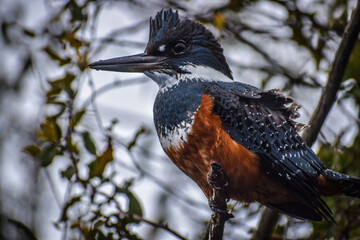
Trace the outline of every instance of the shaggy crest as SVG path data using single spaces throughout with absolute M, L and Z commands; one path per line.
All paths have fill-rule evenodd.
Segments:
M 148 44 L 146 48 L 146 52 L 151 53 L 155 52 L 161 45 L 170 44 L 175 42 L 180 39 L 184 41 L 188 44 L 198 45 L 210 49 L 224 69 L 226 73 L 225 73 L 229 78 L 233 79 L 230 69 L 223 54 L 223 49 L 215 38 L 213 34 L 202 24 L 194 20 L 188 18 L 180 19 L 177 11 L 174 11 L 171 9 L 159 11 L 154 19 L 150 18 L 150 29 L 149 40 Z

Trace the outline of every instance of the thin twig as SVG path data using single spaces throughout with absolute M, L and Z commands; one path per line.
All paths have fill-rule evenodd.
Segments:
M 176 199 L 188 204 L 189 206 L 199 208 L 203 208 L 207 207 L 200 201 L 197 201 L 191 198 L 186 197 L 185 195 L 181 194 L 177 191 L 174 191 L 174 187 L 172 186 L 167 185 L 164 181 L 157 177 L 153 174 L 146 170 L 138 163 L 137 162 L 133 154 L 129 153 L 129 155 L 133 161 L 134 165 L 137 169 L 142 175 L 146 176 L 155 183 L 168 193 L 175 197 Z
M 77 167 L 78 160 L 73 153 L 71 149 L 72 149 L 72 142 L 71 144 L 73 131 L 74 130 L 72 126 L 73 112 L 73 104 L 74 99 L 72 98 L 70 98 L 70 100 L 68 104 L 68 127 L 66 132 L 65 141 L 65 148 L 66 150 L 69 154 L 69 156 L 74 168 L 74 172 L 77 180 L 80 180 L 78 172 L 78 165 Z
M 85 101 L 83 105 L 84 108 L 94 101 L 94 99 L 108 91 L 113 90 L 117 87 L 121 87 L 133 85 L 140 84 L 148 82 L 148 81 L 149 80 L 144 77 L 137 77 L 139 78 L 135 78 L 127 80 L 116 80 L 111 83 L 105 85 L 95 90 L 94 85 L 92 78 L 89 79 L 89 83 L 91 87 L 92 91 L 91 96 L 87 99 Z
M 69 182 L 65 193 L 64 202 L 65 203 L 69 200 L 72 192 L 73 183 L 74 182 L 70 180 Z M 69 222 L 67 221 L 65 221 L 64 224 L 63 231 L 61 239 L 63 240 L 67 240 L 69 238 L 67 238 L 69 226 Z
M 163 229 L 177 237 L 179 239 L 186 240 L 186 238 L 182 236 L 174 230 L 172 229 L 166 224 L 159 223 L 151 221 L 140 216 L 136 214 L 128 212 L 122 212 L 124 211 L 120 212 L 125 216 L 126 216 L 135 220 L 143 222 L 148 224 L 154 227 Z
M 112 201 L 116 206 L 116 207 L 121 214 L 129 218 L 146 223 L 157 228 L 160 228 L 167 231 L 175 236 L 179 239 L 185 240 L 186 238 L 182 236 L 174 230 L 170 228 L 167 224 L 165 224 L 154 222 L 150 220 L 146 219 L 141 216 L 140 215 L 129 212 L 127 212 L 123 211 L 119 203 L 115 200 L 115 196 L 116 192 L 114 192 L 113 196 L 109 196 L 109 195 L 103 192 L 99 191 L 96 192 L 101 195 L 102 195 Z
M 44 171 L 45 176 L 48 181 L 48 182 L 50 186 L 51 191 L 55 199 L 55 201 L 60 209 L 62 208 L 61 202 L 58 191 L 57 191 L 54 183 L 49 173 L 47 168 L 42 168 Z
M 109 33 L 105 38 L 114 39 L 116 37 L 125 33 L 128 34 L 129 32 L 133 32 L 136 31 L 142 27 L 143 25 L 148 23 L 148 18 L 144 19 L 143 19 L 136 23 L 132 25 L 123 27 L 115 30 Z M 96 48 L 91 51 L 94 56 L 98 55 L 98 53 L 102 51 L 107 45 L 105 44 L 99 44 Z M 96 41 L 100 39 L 97 39 L 93 38 L 92 41 Z
M 95 88 L 94 82 L 92 78 L 90 76 L 89 80 L 89 84 L 91 89 L 91 94 L 89 98 L 85 103 L 83 106 L 84 109 L 91 103 L 93 110 L 94 110 L 96 122 L 99 129 L 105 135 L 107 135 L 106 131 L 104 129 L 101 117 L 99 114 L 97 107 L 97 105 L 95 101 L 95 99 L 97 95 Z

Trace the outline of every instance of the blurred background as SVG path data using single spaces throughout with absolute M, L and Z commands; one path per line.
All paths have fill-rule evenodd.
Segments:
M 356 4 L 356 0 L 302 0 L 292 1 L 270 0 L 236 1 L 210 0 L 185 0 L 181 1 L 141 0 L 0 0 L 0 239 L 205 239 L 210 213 L 206 198 L 198 187 L 174 166 L 161 150 L 152 121 L 152 108 L 158 86 L 143 75 L 93 71 L 87 68 L 88 64 L 97 60 L 143 52 L 148 39 L 150 18 L 163 8 L 177 8 L 181 16 L 194 18 L 207 26 L 221 43 L 235 79 L 265 89 L 278 88 L 295 99 L 302 107 L 299 122 L 307 123 L 316 106 L 324 86 L 344 29 Z M 329 168 L 360 177 L 359 105 L 360 101 L 360 41 L 358 41 L 351 56 L 336 102 L 313 148 Z M 325 200 L 333 211 L 336 224 L 306 222 L 281 216 L 273 234 L 272 239 L 360 239 L 360 200 L 340 197 Z M 250 239 L 256 231 L 264 208 L 258 204 L 239 204 L 230 201 L 228 205 L 235 217 L 226 223 L 224 239 Z

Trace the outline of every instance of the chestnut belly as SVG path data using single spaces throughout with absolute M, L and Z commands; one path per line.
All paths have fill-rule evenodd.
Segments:
M 223 130 L 219 116 L 212 112 L 212 99 L 207 95 L 203 95 L 200 106 L 194 115 L 194 119 L 187 131 L 173 131 L 168 139 L 173 139 L 172 144 L 160 138 L 163 148 L 172 161 L 186 174 L 198 184 L 208 198 L 212 195 L 212 189 L 207 180 L 207 175 L 209 171 L 211 162 L 218 162 L 222 167 L 228 181 L 227 191 L 231 199 L 243 202 L 250 202 L 257 201 L 262 203 L 267 202 L 280 202 L 286 199 L 293 199 L 286 189 L 262 172 L 259 168 L 259 157 L 235 141 Z

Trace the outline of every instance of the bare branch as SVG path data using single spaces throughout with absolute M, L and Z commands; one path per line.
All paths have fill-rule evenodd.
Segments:
M 53 180 L 50 174 L 49 175 L 49 170 L 47 168 L 43 168 L 44 174 L 45 174 L 45 178 L 46 178 L 49 184 L 50 188 L 51 191 L 54 197 L 55 201 L 59 208 L 60 210 L 62 206 L 61 207 L 61 202 L 60 198 L 59 193 L 57 190 Z
M 274 229 L 275 228 L 280 216 L 280 214 L 274 210 L 270 209 L 271 208 L 266 208 L 263 213 L 257 230 L 254 234 L 253 238 L 251 239 L 255 240 L 266 239 L 270 239 L 270 237 Z
M 210 163 L 210 170 L 208 174 L 208 181 L 213 189 L 213 194 L 209 201 L 209 205 L 213 212 L 211 216 L 211 220 L 209 232 L 209 240 L 221 240 L 223 236 L 225 222 L 229 219 L 233 217 L 233 215 L 228 213 L 227 208 L 227 203 L 228 197 L 226 191 L 226 187 L 228 183 L 225 175 L 220 164 L 216 162 Z

